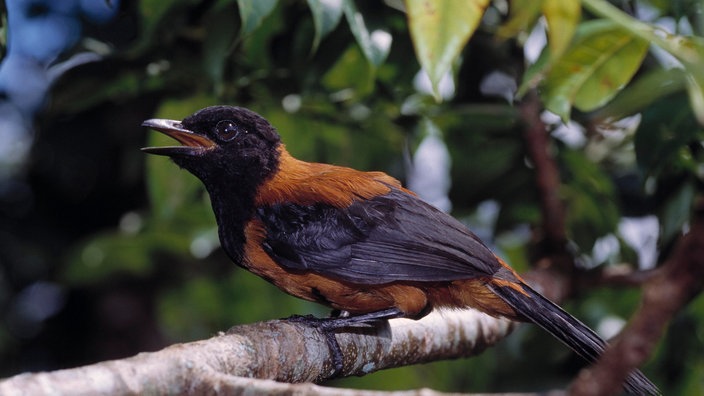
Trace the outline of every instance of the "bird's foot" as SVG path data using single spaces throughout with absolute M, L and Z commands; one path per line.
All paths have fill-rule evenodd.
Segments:
M 336 330 L 344 328 L 361 327 L 366 328 L 373 327 L 381 321 L 404 316 L 403 312 L 396 308 L 388 309 L 364 314 L 348 316 L 342 316 L 327 318 L 318 318 L 312 315 L 294 315 L 286 319 L 291 322 L 300 323 L 310 327 L 318 329 L 324 336 L 329 349 L 331 353 L 332 361 L 334 370 L 330 378 L 336 378 L 341 374 L 344 366 L 344 356 L 335 335 Z

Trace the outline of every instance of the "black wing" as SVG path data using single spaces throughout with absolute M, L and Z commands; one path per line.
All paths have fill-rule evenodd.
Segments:
M 258 209 L 258 215 L 266 228 L 265 251 L 283 267 L 295 270 L 309 270 L 331 277 L 355 283 L 370 284 L 381 284 L 397 281 L 448 281 L 494 275 L 501 267 L 496 258 L 488 248 L 459 221 L 429 205 L 416 197 L 393 188 L 389 194 L 355 202 L 347 208 L 340 208 L 319 204 L 308 206 L 289 204 L 281 204 Z

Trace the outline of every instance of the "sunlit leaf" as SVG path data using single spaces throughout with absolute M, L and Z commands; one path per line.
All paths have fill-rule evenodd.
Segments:
M 389 53 L 391 47 L 392 37 L 387 31 L 379 29 L 372 31 L 368 28 L 363 15 L 357 9 L 353 0 L 342 0 L 344 13 L 352 33 L 366 58 L 373 66 L 378 67 L 385 61 Z
M 572 105 L 583 111 L 593 110 L 609 101 L 632 77 L 639 68 L 648 48 L 648 43 L 608 20 L 596 20 L 581 24 L 574 42 L 570 48 L 552 67 L 543 83 L 541 93 L 546 107 L 566 121 L 569 117 Z
M 542 3 L 542 9 L 547 25 L 548 45 L 550 46 L 551 56 L 558 59 L 567 48 L 575 32 L 581 17 L 581 4 L 579 0 L 544 0 Z
M 607 118 L 618 119 L 638 113 L 648 106 L 660 99 L 666 96 L 682 90 L 686 85 L 686 73 L 682 70 L 677 68 L 669 69 L 658 69 L 644 73 L 621 91 L 618 94 L 608 105 L 597 111 L 594 115 L 597 118 Z
M 704 40 L 700 37 L 688 37 L 677 35 L 667 35 L 664 39 L 660 38 L 658 34 L 653 30 L 652 34 L 654 42 L 674 56 L 682 63 L 687 74 L 687 91 L 689 95 L 690 105 L 700 125 L 704 125 Z
M 634 35 L 663 49 L 680 61 L 689 75 L 688 80 L 688 92 L 690 96 L 690 103 L 699 123 L 704 125 L 704 66 L 704 37 L 683 36 L 674 34 L 664 34 L 660 28 L 633 18 L 608 2 L 603 0 L 583 0 L 583 5 L 596 14 L 609 19 Z
M 699 124 L 704 125 L 704 78 L 702 78 L 696 74 L 693 73 L 688 75 L 687 82 L 687 90 L 692 108 Z M 703 65 L 699 67 L 704 67 L 704 63 Z
M 271 13 L 278 2 L 278 0 L 237 0 L 240 12 L 242 23 L 241 34 L 245 35 L 250 33 L 259 26 L 265 17 Z
M 508 38 L 517 36 L 520 33 L 527 31 L 535 22 L 540 15 L 542 5 L 544 0 L 514 0 L 510 2 L 510 12 L 509 19 L 496 31 L 496 36 Z
M 538 59 L 530 65 L 524 74 L 523 79 L 516 93 L 516 98 L 521 98 L 530 89 L 534 88 L 540 83 L 556 61 L 560 58 L 570 43 L 580 20 L 581 8 L 578 1 L 543 0 L 539 2 L 535 2 L 534 7 L 542 6 L 538 11 L 542 10 L 548 25 L 547 31 L 548 39 L 548 46 L 544 47 Z
M 537 60 L 533 63 L 529 65 L 523 75 L 523 79 L 516 93 L 516 98 L 520 98 L 524 96 L 528 90 L 532 89 L 539 85 L 547 72 L 548 72 L 552 59 L 549 47 L 546 45 Z
M 343 11 L 343 0 L 307 0 L 307 2 L 311 11 L 315 28 L 315 34 L 312 48 L 312 52 L 316 51 L 322 39 L 334 29 L 336 28 L 340 21 Z
M 408 16 L 410 32 L 420 64 L 425 69 L 429 76 L 435 92 L 436 99 L 440 100 L 438 88 L 441 79 L 450 69 L 453 62 L 457 57 L 477 27 L 489 2 L 488 0 L 452 1 L 407 0 L 406 5 Z

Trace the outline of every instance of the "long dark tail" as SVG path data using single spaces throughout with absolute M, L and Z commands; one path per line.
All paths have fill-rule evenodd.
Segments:
M 521 285 L 529 295 L 528 297 L 515 289 L 508 287 L 490 284 L 491 290 L 516 311 L 525 317 L 525 319 L 536 324 L 557 338 L 590 363 L 594 363 L 606 348 L 606 342 L 587 326 L 555 304 L 525 284 Z M 627 377 L 624 388 L 627 393 L 637 395 L 661 395 L 658 389 L 640 370 L 635 370 Z

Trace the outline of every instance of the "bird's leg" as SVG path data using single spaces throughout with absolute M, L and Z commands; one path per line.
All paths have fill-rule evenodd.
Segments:
M 364 314 L 349 316 L 343 316 L 327 318 L 316 318 L 311 315 L 303 316 L 294 316 L 287 319 L 319 329 L 324 335 L 332 356 L 334 371 L 330 378 L 335 378 L 341 374 L 343 367 L 343 355 L 340 347 L 335 335 L 335 330 L 343 328 L 356 327 L 370 327 L 381 321 L 406 316 L 403 312 L 397 308 L 391 308 L 383 310 Z

